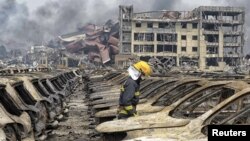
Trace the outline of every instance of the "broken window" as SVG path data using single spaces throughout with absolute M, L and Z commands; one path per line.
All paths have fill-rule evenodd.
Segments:
M 75 74 L 80 75 L 80 72 L 78 70 L 74 72 L 77 73 Z
M 181 35 L 181 40 L 186 40 L 186 35 Z
M 154 41 L 154 33 L 145 33 L 145 41 Z
M 63 84 L 62 81 L 60 81 L 59 77 L 55 82 L 57 83 L 59 87 L 63 89 L 63 86 L 62 88 Z
M 119 13 L 122 14 L 122 19 L 125 20 L 130 20 L 130 17 L 133 15 L 131 14 L 133 10 L 132 6 L 127 7 L 123 6 L 121 6 L 120 5 L 119 10 L 120 8 Z
M 141 23 L 135 23 L 135 26 L 139 28 L 140 26 L 141 28 Z
M 46 82 L 46 80 L 42 81 L 42 83 L 45 88 L 49 93 L 54 94 L 55 93 L 52 89 Z
M 162 34 L 158 33 L 157 36 L 157 41 L 161 41 L 172 42 L 177 42 L 177 34 L 173 34 L 161 33 Z
M 64 77 L 61 75 L 62 76 L 58 77 L 60 81 L 62 81 L 63 84 L 66 84 L 67 82 L 66 78 Z M 67 78 L 69 80 L 71 78 Z M 66 73 L 65 76 L 67 76 Z
M 176 53 L 177 51 L 177 46 L 175 45 L 157 45 L 157 52 L 169 52 Z
M 218 18 L 218 16 L 216 15 L 208 15 L 207 18 L 209 20 L 217 20 Z
M 37 80 L 36 82 L 35 82 L 33 82 L 33 84 L 36 89 L 42 96 L 46 97 L 50 96 L 49 95 L 48 96 L 40 86 Z
M 209 110 L 226 99 L 227 98 L 233 95 L 236 92 L 232 89 L 220 87 L 221 85 L 217 86 L 210 86 L 210 88 L 207 88 L 200 91 L 196 94 L 191 97 L 190 97 L 179 105 L 174 111 L 171 111 L 171 116 L 173 116 L 179 118 L 187 118 L 192 119 L 196 118 Z
M 134 40 L 137 41 L 154 41 L 154 33 L 134 33 Z
M 172 29 L 176 28 L 175 27 L 175 23 L 169 22 L 162 22 L 158 23 L 158 28 Z
M 70 78 L 66 77 L 68 75 L 65 74 L 63 75 L 61 75 L 57 77 L 57 81 L 62 85 L 65 85 Z
M 173 85 L 174 85 L 175 81 L 172 81 L 168 82 L 160 80 L 161 81 L 156 81 L 153 83 L 151 83 L 155 85 L 155 87 L 151 88 L 153 87 L 148 87 L 148 89 L 144 90 L 143 94 L 144 92 L 144 94 L 139 97 L 142 98 L 151 98 L 153 97 L 155 93 L 161 93 L 162 91 L 163 90 L 164 90 Z M 165 63 L 167 60 L 165 62 L 165 59 L 160 59 L 162 60 L 157 60 L 159 61 L 165 64 Z M 150 60 L 152 59 L 150 56 L 149 59 L 146 60 Z M 155 65 L 154 68 L 156 67 Z M 140 59 L 142 59 L 141 57 Z
M 206 35 L 205 38 L 206 41 L 212 43 L 218 43 L 219 39 L 219 35 Z
M 35 101 L 30 94 L 23 86 L 24 85 L 17 85 L 19 86 L 15 86 L 14 88 L 17 92 L 18 94 L 25 103 L 29 105 L 35 105 Z
M 9 95 L 4 88 L 1 88 L 0 91 L 0 100 L 1 104 L 5 107 L 3 108 L 6 109 L 9 113 L 14 115 L 19 116 L 22 114 L 21 112 L 16 106 L 13 102 L 11 98 L 10 99 Z M 1 118 L 2 120 L 2 117 Z
M 154 45 L 145 45 L 144 48 L 144 52 L 154 52 Z
M 157 45 L 157 52 L 163 52 L 164 50 L 164 45 Z
M 123 43 L 122 46 L 122 52 L 125 53 L 130 53 L 131 51 L 131 44 L 129 43 Z
M 185 56 L 181 56 L 183 57 L 180 57 L 179 61 L 181 62 L 179 62 L 181 66 L 198 66 L 198 58 L 190 58 Z
M 156 106 L 168 106 L 175 102 L 182 97 L 183 97 L 188 94 L 193 90 L 196 88 L 200 87 L 200 85 L 197 85 L 197 81 L 193 81 L 195 82 L 178 83 L 180 84 L 177 83 L 177 85 L 168 90 L 166 88 L 166 91 L 163 91 L 162 96 L 158 99 L 157 100 L 153 105 Z
M 197 29 L 198 27 L 198 23 L 192 23 L 192 27 L 193 29 Z
M 207 46 L 207 54 L 218 54 L 218 46 Z
M 224 47 L 223 50 L 224 56 L 229 56 L 227 55 L 231 56 L 229 55 L 235 55 L 240 53 L 240 48 L 238 47 Z
M 123 33 L 122 40 L 123 38 L 123 42 L 124 41 L 130 42 L 131 40 L 131 33 Z
M 76 76 L 73 72 L 70 73 L 71 79 L 72 79 Z
M 165 28 L 166 24 L 166 23 L 161 22 L 158 24 L 158 28 Z
M 214 31 L 218 31 L 219 29 L 219 25 L 217 24 L 212 24 L 206 23 L 208 24 L 202 24 L 202 28 L 204 28 L 206 30 Z
M 218 58 L 206 58 L 206 65 L 209 66 L 218 66 Z
M 134 52 L 138 53 L 143 51 L 143 49 L 142 45 L 134 45 Z
M 131 30 L 131 23 L 129 22 L 123 22 L 122 25 L 121 25 L 123 30 Z
M 154 45 L 134 45 L 134 52 L 138 53 L 143 52 L 154 52 Z
M 56 80 L 52 80 L 51 82 L 57 91 L 61 91 L 62 90 L 58 85 L 56 82 Z
M 153 28 L 153 24 L 154 23 L 151 22 L 147 23 L 147 28 Z
M 192 47 L 192 52 L 197 52 L 198 51 L 198 47 Z
M 230 16 L 224 15 L 223 17 L 222 15 L 222 20 L 229 21 L 233 21 L 234 20 L 234 16 Z
M 71 77 L 72 78 L 76 77 L 76 74 L 72 72 L 70 73 Z
M 232 66 L 236 66 L 240 64 L 240 57 L 230 57 L 230 55 L 230 54 L 226 56 L 229 56 L 229 57 L 225 57 L 223 58 L 224 62 L 226 62 L 227 65 Z
M 222 30 L 225 32 L 232 32 L 236 30 L 236 28 L 234 28 L 231 26 L 222 26 Z
M 206 20 L 217 20 L 218 18 L 218 13 L 212 13 L 214 14 L 208 13 L 203 12 L 202 14 L 202 18 Z
M 250 110 L 250 94 L 248 94 L 233 101 L 218 111 L 208 118 L 206 120 L 204 124 L 208 125 L 209 124 L 213 124 L 222 125 L 220 124 L 227 125 L 249 125 L 250 123 L 250 116 L 249 118 Z
M 186 52 L 186 47 L 181 47 L 181 51 L 184 52 Z
M 184 29 L 187 28 L 187 23 L 181 23 L 181 27 Z
M 197 40 L 198 38 L 198 36 L 197 35 L 193 35 L 192 38 L 192 40 Z
M 134 33 L 134 41 L 143 41 L 144 39 L 144 33 Z
M 233 36 L 225 36 L 224 39 L 224 43 L 234 43 L 241 42 L 241 38 L 239 36 L 235 36 L 231 35 Z

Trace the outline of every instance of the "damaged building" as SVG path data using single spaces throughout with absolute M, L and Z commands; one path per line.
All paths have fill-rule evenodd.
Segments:
M 244 33 L 243 29 L 245 20 L 245 12 L 243 7 L 229 7 L 207 6 L 201 6 L 191 11 L 151 11 L 136 13 L 133 10 L 133 6 L 119 6 L 119 21 L 120 27 L 119 31 L 120 39 L 120 54 L 131 54 L 139 56 L 144 60 L 148 60 L 151 58 L 155 58 L 170 62 L 176 66 L 181 66 L 186 64 L 196 66 L 201 70 L 211 69 L 214 70 L 222 70 L 226 65 L 231 66 L 236 66 L 240 64 L 243 56 L 244 38 Z
M 112 63 L 113 60 L 114 62 L 114 55 L 115 55 L 119 53 L 118 44 L 119 42 L 118 37 L 119 39 L 118 30 L 118 23 L 114 23 L 112 20 L 108 20 L 103 26 L 99 26 L 92 24 L 88 24 L 80 28 L 76 32 L 58 36 L 61 46 L 65 47 L 68 52 L 72 54 L 81 55 L 86 55 L 89 61 L 93 63 L 101 64 L 105 64 Z

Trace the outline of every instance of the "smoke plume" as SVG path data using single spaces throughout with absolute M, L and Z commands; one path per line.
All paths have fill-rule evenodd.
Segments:
M 25 3 L 21 3 L 16 0 L 0 0 L 0 44 L 4 45 L 8 48 L 21 48 L 26 49 L 35 44 L 43 44 L 60 35 L 76 31 L 76 28 L 82 26 L 87 23 L 93 23 L 99 25 L 101 25 L 109 19 L 118 20 L 118 9 L 119 5 L 133 5 L 135 12 L 166 9 L 169 10 L 191 10 L 202 5 L 209 5 L 238 6 L 246 6 L 246 26 L 248 27 L 250 22 L 249 15 L 249 2 L 246 0 L 202 0 L 198 1 L 176 0 L 49 0 L 37 1 L 41 5 L 34 9 L 28 4 L 31 0 L 21 0 Z M 247 31 L 246 38 L 250 33 L 250 31 Z

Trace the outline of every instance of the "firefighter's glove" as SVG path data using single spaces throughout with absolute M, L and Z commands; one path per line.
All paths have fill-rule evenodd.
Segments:
M 127 106 L 126 106 L 123 108 L 127 111 L 128 115 L 133 115 L 133 117 L 135 113 L 136 115 L 136 109 L 131 105 Z

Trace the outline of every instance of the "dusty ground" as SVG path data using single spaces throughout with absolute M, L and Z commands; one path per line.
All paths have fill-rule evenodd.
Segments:
M 59 122 L 59 127 L 51 132 L 51 133 L 47 139 L 47 141 L 86 141 L 90 140 L 87 135 L 90 131 L 88 129 L 88 124 L 89 124 L 88 120 L 87 111 L 87 107 L 84 103 L 84 98 L 85 92 L 81 89 L 83 89 L 83 86 L 81 86 L 76 89 L 76 91 L 71 95 L 70 95 L 68 104 L 69 108 L 69 111 L 67 116 L 65 116 L 63 120 Z

